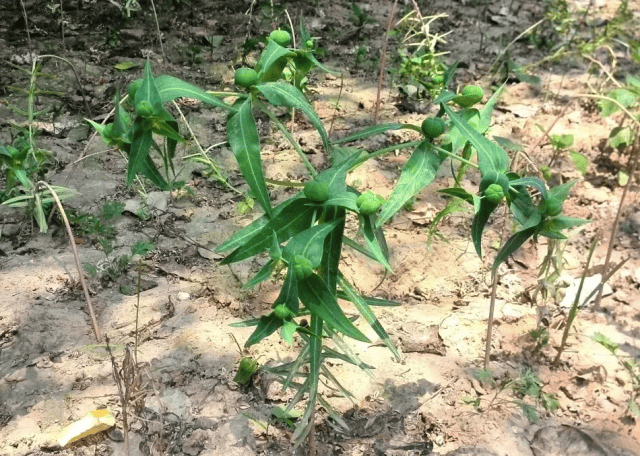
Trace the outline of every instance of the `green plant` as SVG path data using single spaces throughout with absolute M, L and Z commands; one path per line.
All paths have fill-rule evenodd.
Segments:
M 55 56 L 43 55 L 33 59 L 30 72 L 21 71 L 28 74 L 29 78 L 28 87 L 24 89 L 19 87 L 9 87 L 15 91 L 26 95 L 26 107 L 22 108 L 12 104 L 8 107 L 18 114 L 26 117 L 25 127 L 18 127 L 17 134 L 12 137 L 10 144 L 0 145 L 0 173 L 4 173 L 5 179 L 5 187 L 0 192 L 0 202 L 4 205 L 16 208 L 24 208 L 29 216 L 35 219 L 42 233 L 47 231 L 48 225 L 45 213 L 52 205 L 54 198 L 48 187 L 43 187 L 37 191 L 35 182 L 43 180 L 49 168 L 53 163 L 53 157 L 49 152 L 38 147 L 37 138 L 39 134 L 35 119 L 52 111 L 56 116 L 55 109 L 46 108 L 40 111 L 36 111 L 36 97 L 50 95 L 58 96 L 62 93 L 38 88 L 38 78 L 45 76 L 52 76 L 42 72 L 42 62 L 48 58 L 58 59 L 70 65 L 75 74 L 75 68 L 65 59 Z M 76 194 L 73 190 L 60 187 L 53 187 L 59 198 L 64 199 L 70 198 Z
M 478 370 L 473 375 L 485 386 L 495 388 L 495 392 L 491 400 L 469 395 L 462 398 L 463 402 L 474 407 L 479 412 L 484 412 L 508 404 L 516 405 L 530 421 L 535 422 L 539 420 L 538 408 L 540 407 L 548 412 L 552 412 L 560 408 L 555 394 L 545 392 L 543 384 L 536 374 L 528 368 L 523 368 L 516 377 L 511 379 L 507 374 L 496 381 L 489 370 Z M 504 398 L 507 392 L 511 393 L 512 398 Z
M 607 336 L 597 331 L 592 338 L 596 342 L 609 351 L 618 361 L 628 373 L 631 380 L 631 386 L 630 397 L 627 404 L 632 414 L 637 417 L 640 416 L 640 363 L 632 357 L 628 356 L 623 356 L 618 353 L 619 349 L 619 345 L 610 340 Z
M 550 189 L 536 178 L 522 177 L 509 169 L 509 156 L 500 146 L 485 137 L 497 93 L 482 108 L 466 107 L 455 112 L 451 105 L 457 94 L 443 91 L 435 101 L 441 106 L 437 117 L 446 123 L 446 134 L 435 138 L 431 136 L 366 153 L 358 149 L 341 145 L 393 130 L 407 129 L 423 135 L 421 125 L 387 124 L 370 127 L 337 141 L 331 141 L 320 119 L 294 80 L 288 83 L 284 68 L 303 75 L 318 65 L 309 50 L 284 48 L 274 40 L 269 40 L 255 67 L 258 79 L 247 92 L 224 93 L 237 99 L 231 106 L 183 81 L 168 76 L 152 77 L 149 61 L 145 66 L 143 81 L 132 98 L 138 117 L 127 122 L 120 104 L 116 102 L 116 116 L 111 128 L 94 125 L 106 141 L 123 149 L 129 156 L 126 182 L 131 183 L 138 172 L 160 186 L 168 186 L 147 154 L 154 144 L 152 133 L 164 135 L 176 145 L 178 128 L 162 104 L 182 96 L 198 98 L 229 113 L 226 126 L 227 142 L 250 189 L 252 197 L 265 213 L 216 248 L 216 252 L 229 252 L 221 264 L 232 264 L 266 252 L 270 260 L 243 286 L 252 287 L 274 275 L 284 279 L 281 290 L 269 313 L 237 325 L 256 327 L 245 346 L 254 345 L 279 330 L 282 338 L 291 344 L 296 336 L 304 344 L 296 359 L 281 366 L 262 367 L 297 392 L 285 411 L 285 416 L 306 395 L 309 401 L 293 435 L 294 444 L 299 445 L 313 430 L 316 407 L 319 403 L 338 423 L 342 421 L 319 391 L 322 377 L 348 397 L 348 393 L 330 371 L 325 361 L 336 358 L 368 370 L 342 337 L 368 342 L 369 338 L 357 325 L 357 319 L 347 316 L 338 303 L 338 298 L 351 301 L 363 319 L 397 358 L 402 358 L 370 307 L 389 302 L 361 296 L 339 269 L 344 245 L 358 250 L 391 271 L 383 227 L 408 202 L 433 181 L 440 166 L 448 158 L 465 166 L 479 169 L 483 180 L 499 183 L 504 196 L 499 203 L 482 195 L 465 191 L 459 185 L 443 192 L 470 204 L 474 209 L 472 238 L 478 254 L 482 254 L 482 235 L 490 216 L 502 203 L 508 207 L 520 227 L 501 248 L 493 261 L 492 272 L 528 239 L 541 235 L 560 239 L 562 229 L 585 223 L 581 220 L 549 213 L 546 202 L 553 198 L 563 202 L 567 197 L 573 181 Z M 291 145 L 310 175 L 308 183 L 269 181 L 299 189 L 297 193 L 273 208 L 262 165 L 261 144 L 254 113 L 265 115 Z M 388 201 L 345 184 L 348 173 L 368 160 L 401 149 L 412 150 Z M 315 128 L 332 163 L 330 168 L 317 172 L 291 133 L 273 112 L 274 107 L 293 109 L 303 114 Z M 345 236 L 344 229 L 348 212 L 358 218 L 362 242 Z M 534 199 L 528 188 L 534 188 L 540 195 Z M 452 77 L 452 70 L 445 73 L 445 84 Z M 337 348 L 326 345 L 330 338 Z
M 390 72 L 397 85 L 409 98 L 418 99 L 428 97 L 435 98 L 445 86 L 444 80 L 447 67 L 441 59 L 446 53 L 436 51 L 437 45 L 445 42 L 444 38 L 446 34 L 442 35 L 431 31 L 431 26 L 436 20 L 446 17 L 445 13 L 431 16 L 423 16 L 418 9 L 414 9 L 398 21 L 396 35 L 402 35 L 402 39 L 398 49 L 397 59 L 398 65 L 397 69 L 392 68 Z

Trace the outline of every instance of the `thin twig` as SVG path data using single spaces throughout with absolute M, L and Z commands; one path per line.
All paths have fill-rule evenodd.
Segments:
M 155 20 L 159 42 L 164 63 L 166 64 L 167 62 L 167 57 L 165 53 L 162 41 L 162 35 L 159 27 L 159 23 L 155 6 L 155 4 L 154 0 L 151 0 L 151 3 Z
M 617 212 L 612 227 L 604 265 L 604 272 L 608 271 L 616 235 L 624 206 L 625 199 L 634 179 L 634 175 L 638 164 L 638 160 L 640 156 L 640 141 L 638 138 L 638 132 L 636 129 L 636 139 L 635 144 L 632 150 L 633 155 L 631 159 L 631 163 L 628 170 L 628 179 L 621 196 Z M 600 289 L 596 298 L 594 305 L 595 310 L 599 310 L 603 291 Z
M 380 98 L 384 73 L 388 43 L 388 37 L 393 24 L 397 4 L 397 0 L 394 1 L 390 14 L 386 30 L 380 63 L 377 91 L 376 101 L 374 115 L 374 125 L 376 125 L 378 121 L 378 117 L 381 99 Z
M 83 270 L 79 258 L 74 236 L 67 217 L 60 200 L 55 192 L 47 182 L 39 181 L 36 185 L 35 191 L 39 191 L 40 187 L 44 186 L 49 190 L 56 202 L 59 211 L 65 225 L 71 246 L 79 276 L 79 280 L 82 286 L 87 304 L 95 335 L 98 343 L 101 342 L 102 337 L 100 331 L 93 307 L 88 288 L 84 276 Z

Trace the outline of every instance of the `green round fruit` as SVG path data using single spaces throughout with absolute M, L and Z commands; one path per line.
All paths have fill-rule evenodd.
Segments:
M 154 112 L 154 109 L 150 102 L 146 100 L 142 100 L 141 102 L 137 104 L 135 110 L 136 110 L 136 114 L 142 117 L 149 117 L 153 116 Z
M 502 186 L 498 184 L 491 184 L 484 192 L 483 196 L 484 196 L 486 200 L 492 203 L 497 204 L 504 198 L 504 192 Z
M 509 192 L 509 178 L 503 173 L 499 173 L 495 171 L 489 171 L 483 175 L 480 185 L 479 189 L 482 194 L 486 191 L 489 186 L 493 184 L 497 184 L 503 189 L 503 193 L 506 194 Z
M 422 123 L 421 129 L 425 136 L 432 139 L 442 135 L 445 129 L 445 123 L 443 119 L 438 117 L 431 117 L 425 119 Z
M 128 87 L 128 92 L 129 102 L 133 105 L 135 101 L 135 97 L 137 92 L 141 86 L 143 81 L 142 79 L 140 79 L 133 81 Z
M 248 88 L 254 85 L 258 82 L 259 76 L 257 72 L 253 68 L 243 67 L 236 70 L 234 77 L 235 84 L 239 86 L 244 88 Z
M 286 319 L 293 315 L 293 312 L 284 304 L 280 304 L 275 306 L 273 310 L 275 315 L 279 318 L 284 319 Z
M 292 264 L 293 271 L 295 275 L 298 280 L 302 280 L 306 279 L 312 275 L 313 271 L 313 267 L 310 261 L 305 257 L 300 255 L 296 255 L 293 259 Z
M 305 41 L 304 46 L 307 49 L 312 49 L 314 47 L 314 43 L 312 39 L 309 39 Z
M 282 30 L 275 30 L 270 33 L 269 38 L 274 41 L 279 45 L 283 47 L 288 47 L 291 42 L 291 36 L 288 31 Z
M 321 203 L 325 201 L 329 198 L 329 188 L 325 182 L 315 181 L 315 180 L 307 183 L 303 190 L 305 197 L 314 202 Z
M 462 92 L 463 96 L 472 98 L 476 99 L 476 103 L 481 101 L 483 99 L 484 95 L 484 91 L 481 87 L 473 85 L 468 85 L 464 87 Z
M 461 94 L 460 94 L 452 100 L 459 105 L 464 108 L 470 107 L 479 102 L 483 99 L 484 95 L 484 91 L 480 86 L 469 85 L 465 86 Z
M 545 213 L 549 216 L 554 217 L 560 214 L 562 211 L 563 202 L 559 199 L 555 197 L 550 196 L 546 201 L 546 209 Z
M 356 204 L 359 210 L 360 214 L 365 215 L 369 215 L 373 214 L 377 211 L 381 204 L 380 198 L 368 191 L 360 195 L 359 195 L 356 201 Z

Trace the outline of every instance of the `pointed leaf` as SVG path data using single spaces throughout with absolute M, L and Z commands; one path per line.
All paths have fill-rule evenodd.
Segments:
M 322 122 L 302 93 L 295 87 L 289 84 L 282 82 L 271 82 L 256 85 L 255 88 L 263 94 L 272 105 L 277 106 L 284 106 L 297 109 L 306 115 L 309 120 L 319 133 L 324 144 L 325 150 L 330 151 L 331 147 L 329 143 L 328 136 Z
M 358 329 L 357 329 L 345 315 L 337 302 L 335 296 L 331 293 L 326 284 L 318 275 L 312 274 L 310 277 L 299 282 L 298 286 L 299 296 L 301 301 L 314 317 L 316 316 L 322 319 L 330 326 L 334 329 L 354 339 L 365 342 L 370 342 L 368 338 Z
M 476 252 L 481 259 L 482 257 L 482 234 L 492 212 L 497 208 L 499 204 L 493 203 L 484 198 L 480 200 L 480 209 L 475 215 L 472 222 L 472 238 Z
M 410 158 L 404 166 L 398 182 L 387 202 L 384 206 L 377 222 L 377 226 L 380 227 L 387 221 L 411 199 L 416 194 L 433 181 L 440 166 L 446 157 L 446 155 L 435 152 L 429 142 L 423 141 L 413 152 Z
M 252 112 L 251 98 L 248 98 L 240 104 L 238 112 L 232 115 L 227 122 L 227 138 L 242 173 L 256 198 L 269 217 L 272 215 L 269 195 L 266 186 L 262 165 L 260 145 L 258 132 Z
M 549 189 L 548 196 L 549 194 L 549 198 L 553 198 L 558 199 L 563 202 L 568 198 L 570 191 L 573 186 L 577 182 L 575 179 L 564 184 L 559 185 Z
M 151 145 L 153 141 L 152 136 L 152 131 L 144 128 L 142 118 L 137 118 L 134 124 L 133 140 L 130 148 L 126 182 L 127 186 L 131 186 L 136 174 L 144 169 L 146 170 L 145 166 Z
M 399 362 L 403 361 L 402 357 L 377 318 L 370 308 L 368 303 L 365 300 L 346 279 L 341 272 L 338 277 L 338 284 L 349 301 L 353 303 L 363 317 L 393 354 Z
M 507 241 L 498 252 L 492 266 L 492 276 L 496 272 L 501 263 L 503 262 L 517 250 L 531 237 L 535 234 L 538 228 L 536 225 L 517 232 L 507 240 Z
M 308 259 L 311 263 L 314 269 L 319 266 L 322 258 L 324 242 L 326 237 L 342 220 L 335 220 L 331 222 L 319 224 L 300 232 L 293 236 L 289 242 L 285 247 L 283 251 L 283 257 L 287 262 L 291 262 L 296 255 L 300 255 Z
M 359 159 L 361 155 L 360 150 L 358 153 L 354 153 L 345 160 L 341 162 L 336 163 L 330 168 L 322 172 L 315 177 L 315 180 L 327 184 L 330 196 L 338 195 L 346 190 L 347 188 L 345 181 L 348 172 Z
M 256 66 L 256 70 L 259 74 L 261 82 L 267 82 L 279 79 L 286 64 L 288 56 L 292 56 L 294 53 L 278 44 L 273 40 L 270 39 L 266 47 L 262 52 L 259 62 Z
M 480 118 L 479 127 L 478 131 L 484 134 L 488 129 L 490 125 L 492 116 L 493 110 L 504 87 L 504 84 L 498 88 L 487 102 L 479 111 Z
M 295 314 L 299 313 L 298 283 L 298 281 L 293 272 L 292 268 L 288 268 L 287 275 L 280 292 L 274 303 L 274 306 L 280 304 L 285 304 L 289 310 Z
M 150 61 L 147 60 L 144 67 L 142 84 L 136 93 L 134 102 L 134 106 L 139 106 L 141 102 L 146 101 L 153 107 L 155 114 L 158 114 L 164 110 L 161 99 L 152 74 Z
M 336 281 L 342 250 L 346 211 L 338 207 L 325 209 L 325 220 L 330 221 L 337 222 L 335 227 L 327 236 L 324 241 L 323 249 L 323 253 L 319 270 L 321 275 L 324 279 L 331 293 L 335 295 L 337 282 Z
M 243 289 L 247 289 L 251 288 L 267 279 L 271 276 L 272 269 L 275 262 L 273 259 L 270 259 L 260 270 L 252 279 L 245 283 L 242 287 Z
M 392 271 L 387 259 L 373 229 L 373 224 L 370 216 L 361 216 L 363 235 L 370 252 L 378 262 L 382 264 L 388 271 Z
M 357 199 L 357 195 L 351 192 L 346 191 L 332 196 L 322 204 L 326 207 L 333 206 L 338 206 L 358 213 L 358 209 L 356 201 Z
M 297 323 L 290 321 L 285 321 L 282 326 L 281 335 L 282 339 L 289 345 L 293 345 L 293 335 L 297 331 L 298 327 Z
M 468 192 L 460 187 L 452 187 L 454 188 L 439 189 L 438 192 L 461 199 L 473 205 L 473 195 Z
M 241 229 L 223 243 L 216 247 L 215 251 L 219 253 L 231 250 L 238 247 L 259 232 L 271 220 L 265 214 Z M 295 201 L 304 198 L 300 193 L 281 203 L 272 210 L 272 217 L 275 218 L 282 210 Z
M 259 342 L 273 333 L 283 325 L 283 321 L 272 313 L 268 315 L 261 317 L 259 321 L 258 326 L 245 343 L 245 348 L 255 344 Z
M 333 141 L 333 144 L 337 144 L 361 140 L 371 136 L 384 133 L 387 131 L 399 130 L 402 129 L 419 130 L 419 127 L 412 125 L 403 124 L 395 123 L 389 124 L 383 124 L 372 126 L 338 140 Z
M 501 147 L 485 138 L 485 137 L 460 119 L 447 105 L 442 105 L 452 122 L 471 143 L 478 153 L 478 164 L 483 175 L 490 171 L 495 171 L 504 173 L 509 169 L 509 156 Z
M 312 221 L 315 208 L 308 205 L 308 200 L 302 198 L 294 201 L 288 205 L 275 217 L 264 226 L 254 233 L 254 230 L 248 230 L 244 235 L 252 234 L 252 237 L 222 260 L 221 264 L 228 264 L 248 258 L 261 252 L 268 249 L 271 245 L 272 241 L 271 235 L 274 230 L 279 242 L 284 242 L 299 232 L 308 228 Z
M 230 111 L 235 112 L 235 108 L 225 103 L 219 99 L 209 94 L 203 90 L 193 85 L 174 77 L 166 75 L 162 75 L 155 79 L 156 86 L 160 97 L 163 103 L 183 97 L 194 98 L 214 106 Z

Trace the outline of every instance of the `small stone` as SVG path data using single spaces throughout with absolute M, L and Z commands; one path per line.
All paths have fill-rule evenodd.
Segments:
M 179 292 L 177 295 L 177 299 L 180 301 L 188 301 L 191 297 L 191 295 L 189 293 L 185 292 Z
M 4 377 L 4 380 L 8 383 L 17 383 L 26 380 L 27 374 L 27 370 L 26 368 L 22 368 L 17 370 L 11 374 Z

